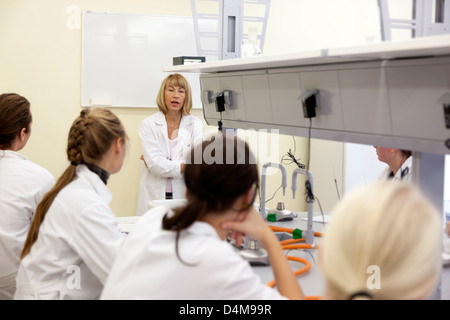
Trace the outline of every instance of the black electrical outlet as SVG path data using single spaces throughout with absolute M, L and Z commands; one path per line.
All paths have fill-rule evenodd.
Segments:
M 448 129 L 450 129 L 450 104 L 445 104 L 444 102 L 443 106 L 444 110 L 444 116 L 447 130 Z
M 225 110 L 225 99 L 223 94 L 219 94 L 221 95 L 217 95 L 215 98 L 216 111 L 219 112 L 224 112 Z
M 304 116 L 306 118 L 312 118 L 316 117 L 316 105 L 317 107 L 316 95 L 314 94 L 301 101 L 303 102 L 302 103 Z

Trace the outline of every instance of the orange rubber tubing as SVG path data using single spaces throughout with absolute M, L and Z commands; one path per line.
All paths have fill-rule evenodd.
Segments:
M 276 226 L 270 226 L 271 230 L 274 232 L 283 232 L 290 233 L 292 234 L 295 229 L 289 228 L 280 227 Z M 321 237 L 322 235 L 322 233 L 320 232 L 314 232 L 314 236 L 317 236 Z
M 305 238 L 301 238 L 299 239 L 289 239 L 281 241 L 280 242 L 280 243 L 282 246 L 294 243 L 305 241 Z
M 311 267 L 311 265 L 309 261 L 300 257 L 286 256 L 286 257 L 288 260 L 300 262 L 305 264 L 305 266 L 304 267 L 297 270 L 293 273 L 297 276 L 308 271 Z M 320 300 L 323 298 L 320 296 L 305 296 L 306 300 Z M 268 286 L 273 288 L 275 285 L 276 284 L 275 280 L 273 280 L 268 283 Z
M 281 227 L 275 226 L 271 226 L 269 227 L 273 230 L 271 231 L 278 232 L 283 232 L 292 233 L 294 229 Z
M 318 245 L 313 246 L 310 244 L 295 244 L 299 242 L 305 241 L 304 237 L 299 239 L 289 239 L 280 241 L 283 250 L 298 249 L 319 249 Z M 299 257 L 287 256 L 286 257 L 288 260 L 300 262 L 306 265 L 293 273 L 297 276 L 301 274 L 306 273 L 311 267 L 311 263 L 307 260 Z M 295 229 L 275 226 L 269 226 L 273 232 L 284 232 L 292 234 Z M 319 300 L 323 297 L 319 296 L 305 296 L 306 300 Z M 275 285 L 275 280 L 273 280 L 268 283 L 268 286 L 273 288 Z M 318 232 L 314 232 L 314 236 L 322 237 L 322 233 Z
M 283 250 L 300 249 L 315 249 L 319 247 L 317 245 L 313 246 L 310 244 L 292 244 L 290 245 L 283 245 L 282 248 Z
M 287 259 L 292 261 L 296 261 L 304 264 L 305 265 L 304 267 L 297 270 L 293 273 L 297 276 L 308 271 L 311 267 L 311 263 L 307 260 L 299 257 L 290 256 L 286 256 Z M 275 285 L 275 280 L 273 280 L 268 283 L 269 288 L 270 287 L 274 287 Z

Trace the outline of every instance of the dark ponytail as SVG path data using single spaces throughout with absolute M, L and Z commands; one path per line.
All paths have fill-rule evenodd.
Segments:
M 255 158 L 250 151 L 248 144 L 233 136 L 229 137 L 220 133 L 203 142 L 200 146 L 195 146 L 191 151 L 184 173 L 184 180 L 187 188 L 188 202 L 185 206 L 174 211 L 172 216 L 167 215 L 163 217 L 162 226 L 164 230 L 172 230 L 176 232 L 176 252 L 179 259 L 183 261 L 179 255 L 178 242 L 181 231 L 188 228 L 196 221 L 200 220 L 207 214 L 211 212 L 221 213 L 231 208 L 236 199 L 247 192 L 254 184 L 258 190 L 258 171 Z M 195 162 L 198 156 L 193 157 L 201 146 L 201 160 L 199 164 Z

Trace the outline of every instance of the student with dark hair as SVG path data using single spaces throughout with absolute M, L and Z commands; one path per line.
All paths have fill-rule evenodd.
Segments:
M 103 285 L 124 238 L 118 227 L 117 221 L 109 206 L 112 196 L 106 186 L 110 174 L 117 173 L 121 168 L 124 160 L 127 136 L 120 120 L 110 110 L 99 108 L 83 109 L 73 123 L 68 136 L 67 156 L 70 164 L 51 190 L 45 196 L 38 206 L 22 252 L 20 265 L 17 277 L 17 288 L 14 299 L 95 299 L 99 298 Z
M 388 166 L 380 175 L 380 180 L 389 180 L 387 179 L 401 180 L 405 182 L 410 182 L 412 174 L 412 152 L 408 150 L 405 150 L 393 148 L 389 148 L 377 146 L 374 146 L 376 153 L 378 157 L 379 161 L 386 163 Z
M 0 193 L 1 197 L 0 206 L 0 300 L 7 299 L 12 299 L 16 288 L 15 279 L 19 265 L 21 252 L 34 214 L 38 203 L 54 183 L 54 178 L 47 170 L 32 162 L 18 152 L 25 147 L 31 134 L 32 118 L 29 100 L 17 94 L 11 93 L 0 95 Z
M 163 207 L 157 207 L 147 212 L 127 239 L 112 269 L 102 294 L 102 299 L 258 299 L 303 299 L 304 297 L 296 278 L 274 233 L 253 206 L 253 201 L 258 188 L 258 172 L 256 162 L 247 145 L 234 137 L 225 137 L 219 133 L 215 138 L 197 145 L 186 163 L 184 176 L 187 192 L 187 205 L 173 211 Z M 276 281 L 278 291 L 264 284 L 251 267 L 226 240 L 227 236 L 236 240 L 237 247 L 241 244 L 243 233 L 259 241 L 268 253 Z

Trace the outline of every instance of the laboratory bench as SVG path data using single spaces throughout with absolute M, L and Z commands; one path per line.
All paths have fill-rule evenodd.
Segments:
M 306 272 L 297 276 L 297 278 L 305 296 L 312 298 L 322 297 L 324 293 L 325 280 L 318 266 L 318 248 L 314 249 L 293 249 L 285 251 L 286 256 L 300 257 L 309 261 L 311 265 L 310 269 Z M 450 300 L 450 238 L 444 240 L 443 265 L 441 277 L 441 284 L 440 289 L 430 299 Z M 305 230 L 307 226 L 307 212 L 297 212 L 297 217 L 290 221 L 272 222 L 267 223 L 273 226 L 291 229 L 298 229 Z M 331 217 L 328 213 L 324 213 L 322 218 L 321 212 L 314 212 L 313 221 L 313 231 L 324 234 L 326 231 L 327 223 Z M 254 265 L 252 267 L 263 283 L 268 283 L 275 279 L 270 265 Z M 118 217 L 117 219 L 122 232 L 127 234 L 133 230 L 134 226 L 139 220 L 140 216 L 132 216 L 130 217 Z M 304 267 L 302 263 L 295 261 L 289 261 L 294 271 Z M 314 240 L 314 244 L 320 247 L 321 237 L 315 235 Z M 444 251 L 447 246 L 448 252 Z
M 322 296 L 324 292 L 324 279 L 318 267 L 318 249 L 292 249 L 290 250 L 285 250 L 285 255 L 290 256 L 299 257 L 309 261 L 311 265 L 310 269 L 306 272 L 297 276 L 297 278 L 305 296 L 310 297 L 315 297 Z M 306 230 L 307 226 L 307 212 L 297 212 L 297 217 L 290 221 L 272 222 L 267 223 L 274 226 L 291 229 L 295 229 Z M 253 270 L 258 274 L 264 283 L 268 283 L 274 279 L 274 278 L 271 266 L 253 266 Z M 326 223 L 323 223 L 322 214 L 315 211 L 313 221 L 313 231 L 323 233 L 326 229 Z M 296 261 L 289 261 L 294 271 L 299 269 L 305 266 L 301 263 Z M 315 236 L 314 239 L 314 244 L 320 246 L 321 237 Z M 324 213 L 324 220 L 327 221 L 330 216 L 326 213 Z

